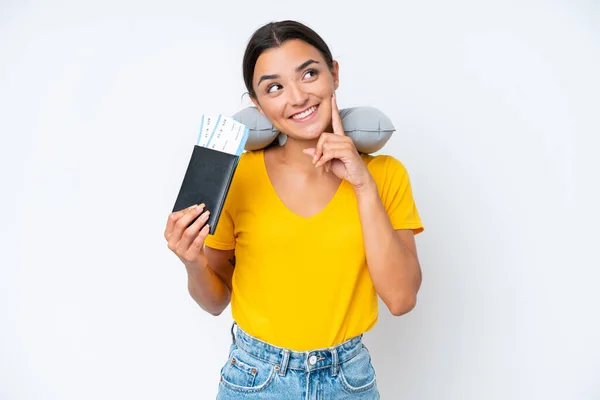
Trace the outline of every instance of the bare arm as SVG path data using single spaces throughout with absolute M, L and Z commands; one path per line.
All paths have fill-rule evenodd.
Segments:
M 369 271 L 376 290 L 393 315 L 401 315 L 407 313 L 415 307 L 417 293 L 421 284 L 421 269 L 419 264 L 413 230 L 394 230 L 379 196 L 375 182 L 371 182 L 356 190 L 359 211 L 363 233 L 363 238 Z
M 332 126 L 334 133 L 322 133 L 315 148 L 305 149 L 304 153 L 312 157 L 316 167 L 324 167 L 334 173 L 338 178 L 346 180 L 353 186 L 356 193 L 366 255 L 370 276 L 377 292 L 387 306 L 394 315 L 401 315 L 410 311 L 416 305 L 416 296 L 421 283 L 421 271 L 418 260 L 413 232 L 409 230 L 394 230 L 378 192 L 377 185 L 351 139 L 345 135 L 334 95 L 332 98 Z
M 218 250 L 205 246 L 204 251 L 207 259 L 207 263 L 206 267 L 198 269 L 192 268 L 187 268 L 188 274 L 188 289 L 192 297 L 203 309 L 216 316 L 221 314 L 230 303 L 232 290 L 232 277 L 235 264 L 235 259 L 234 250 Z
M 203 213 L 192 225 L 188 226 L 204 209 L 203 205 L 172 213 L 169 217 L 165 233 L 165 237 L 168 242 L 168 246 L 179 258 L 185 266 L 188 274 L 188 289 L 193 299 L 199 304 L 201 308 L 213 315 L 220 315 L 230 302 L 231 288 L 231 278 L 233 273 L 234 255 L 234 250 L 223 251 L 211 249 L 204 246 L 204 241 L 209 231 L 208 225 L 201 229 L 208 218 L 208 212 Z

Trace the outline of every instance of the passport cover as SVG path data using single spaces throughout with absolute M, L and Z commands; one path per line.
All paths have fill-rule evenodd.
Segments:
M 240 156 L 230 154 L 208 148 L 195 145 L 178 195 L 172 212 L 179 211 L 196 204 L 205 203 L 205 210 L 209 210 L 211 214 L 207 222 L 210 226 L 209 234 L 214 234 L 228 192 L 239 160 Z

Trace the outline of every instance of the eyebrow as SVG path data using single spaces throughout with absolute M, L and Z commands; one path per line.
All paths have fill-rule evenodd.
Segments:
M 309 59 L 297 67 L 296 67 L 295 71 L 298 72 L 302 71 L 304 69 L 308 66 L 314 63 L 319 64 L 319 61 L 313 60 L 314 59 Z M 258 87 L 260 85 L 262 81 L 267 80 L 277 79 L 281 76 L 277 74 L 274 74 L 270 75 L 262 75 L 257 84 Z

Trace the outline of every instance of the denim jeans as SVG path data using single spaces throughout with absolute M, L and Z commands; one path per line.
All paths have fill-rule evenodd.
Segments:
M 380 398 L 377 387 L 375 373 L 369 353 L 362 341 L 361 335 L 334 347 L 303 352 L 297 352 L 271 345 L 251 336 L 238 327 L 235 335 L 233 331 L 237 325 L 233 324 L 232 331 L 233 340 L 227 362 L 222 369 L 217 400 L 263 399 L 292 400 L 375 400 Z

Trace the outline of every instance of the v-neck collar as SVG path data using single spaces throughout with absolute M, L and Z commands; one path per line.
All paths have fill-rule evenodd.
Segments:
M 275 189 L 270 178 L 266 165 L 265 158 L 265 150 L 260 150 L 258 155 L 262 173 L 271 194 L 276 200 L 276 201 L 285 212 L 295 218 L 307 221 L 315 220 L 329 213 L 331 209 L 335 206 L 336 201 L 340 195 L 346 182 L 345 180 L 342 180 L 339 185 L 334 194 L 327 204 L 318 212 L 308 217 L 302 216 L 291 210 L 283 201 Z

